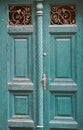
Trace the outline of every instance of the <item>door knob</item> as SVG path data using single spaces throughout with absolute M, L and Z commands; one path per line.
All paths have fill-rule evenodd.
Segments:
M 44 57 L 47 55 L 45 51 L 43 54 Z
M 42 77 L 42 83 L 43 89 L 46 89 L 46 74 L 44 73 Z

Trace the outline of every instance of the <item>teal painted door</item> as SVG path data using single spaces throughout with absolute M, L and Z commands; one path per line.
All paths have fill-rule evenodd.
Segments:
M 46 0 L 45 1 L 41 0 L 33 1 L 35 0 L 28 0 L 22 1 L 14 0 L 5 1 L 7 0 L 1 0 L 0 3 L 0 130 L 34 130 L 38 129 L 39 130 L 83 130 L 83 69 L 83 24 L 83 2 L 80 0 L 77 1 L 73 0 L 68 1 L 66 0 L 62 1 L 58 0 L 54 1 Z M 51 17 L 51 6 L 56 6 L 72 5 L 76 5 L 76 23 L 71 25 L 52 25 L 50 21 Z M 46 76 L 46 89 L 43 89 L 43 84 L 42 80 L 45 72 Z
M 63 0 L 65 1 L 55 0 L 57 1 L 45 2 L 44 7 L 44 51 L 48 54 L 43 58 L 44 62 L 44 73 L 46 73 L 47 79 L 47 87 L 45 91 L 44 92 L 44 118 L 45 130 L 51 129 L 54 130 L 73 130 L 73 129 L 77 130 L 82 130 L 83 128 L 83 111 L 82 113 L 83 107 L 82 102 L 83 96 L 82 77 L 83 73 L 82 70 L 83 58 L 82 60 L 83 51 L 82 44 L 83 44 L 82 40 L 83 30 L 82 31 L 83 25 L 83 21 L 82 23 L 83 17 L 83 8 L 82 10 L 83 2 L 81 1 L 75 1 L 77 2 L 70 0 L 69 1 Z M 76 24 L 74 25 L 64 25 L 66 24 L 60 25 L 51 25 L 50 22 L 53 23 L 53 17 L 56 19 L 55 21 L 57 24 L 57 19 L 61 17 L 59 17 L 61 10 L 60 6 L 65 5 L 76 5 Z M 53 8 L 53 13 L 49 13 L 51 12 L 50 11 L 52 6 L 57 6 L 58 4 L 59 8 L 58 9 Z M 61 19 L 62 18 L 63 20 L 63 13 Z M 57 9 L 57 11 L 57 13 L 55 13 Z M 56 15 L 59 14 L 58 16 Z

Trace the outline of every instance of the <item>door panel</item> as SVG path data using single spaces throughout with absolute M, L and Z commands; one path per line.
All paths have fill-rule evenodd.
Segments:
M 76 76 L 76 55 L 76 27 L 72 26 L 66 27 L 64 25 L 64 30 L 62 29 L 63 27 L 63 25 L 59 27 L 58 28 L 57 25 L 54 27 L 49 27 L 49 31 L 51 36 L 50 37 L 50 52 L 53 52 L 51 53 L 50 54 L 50 64 L 51 62 L 50 69 L 51 73 L 50 76 L 51 77 L 52 75 L 52 79 L 53 81 L 48 85 L 50 86 L 50 90 L 52 93 L 50 97 L 50 101 L 52 101 L 50 106 L 50 110 L 52 105 L 54 108 L 54 113 L 53 111 L 51 115 L 51 110 L 50 113 L 51 117 L 50 126 L 52 128 L 77 128 L 76 115 L 77 108 L 76 107 L 76 95 L 77 91 Z M 53 71 L 52 72 L 51 69 L 52 67 L 53 69 Z M 59 31 L 59 30 L 63 30 L 61 31 Z M 66 29 L 66 34 L 65 32 Z M 58 31 L 57 33 L 57 29 Z
M 20 32 L 18 27 L 14 28 L 14 27 L 10 29 L 10 27 L 8 27 L 9 34 L 8 41 L 8 76 L 8 81 L 9 101 L 9 118 L 8 123 L 9 127 L 33 127 L 33 120 L 31 120 L 32 116 L 32 112 L 31 107 L 32 109 L 32 104 L 29 103 L 32 102 L 32 94 L 34 83 L 33 85 L 32 78 L 33 68 L 32 63 L 33 59 L 32 58 L 33 54 L 32 53 L 32 38 L 33 28 L 31 33 L 29 30 L 29 28 L 26 29 L 30 32 L 26 34 L 25 33 L 23 30 L 25 29 L 24 27 L 22 31 L 21 25 L 20 27 L 21 28 Z
M 50 68 L 54 68 L 54 71 L 51 72 L 51 76 L 52 74 L 53 76 L 52 75 L 53 79 L 58 80 L 60 79 L 65 80 L 72 80 L 72 81 L 74 80 L 75 82 L 76 78 L 76 73 L 75 68 L 76 70 L 76 63 L 75 65 L 76 61 L 76 36 L 75 32 L 76 34 L 76 28 L 78 27 L 70 26 L 64 27 L 64 30 L 59 32 L 59 30 L 62 30 L 63 26 L 63 25 L 60 27 L 49 27 L 50 35 L 50 52 L 53 52 L 49 55 L 51 55 L 50 58 L 51 59 L 50 63 L 52 63 L 52 67 Z M 64 31 L 65 29 L 66 31 L 66 32 Z M 58 29 L 58 33 L 57 31 Z
M 55 27 L 49 27 L 50 35 L 50 55 L 49 53 L 50 60 L 49 64 L 50 68 L 50 77 L 52 80 L 49 84 L 49 89 L 51 93 L 50 96 L 50 103 L 51 101 L 50 110 L 52 105 L 53 110 L 51 111 L 50 112 L 51 117 L 50 122 L 50 127 L 53 128 L 68 128 L 75 129 L 77 128 L 76 113 L 77 109 L 76 107 L 77 91 L 76 74 L 76 37 L 76 27 L 72 26 L 66 27 L 65 26 L 63 31 L 60 31 L 59 33 L 59 30 L 63 30 L 60 28 L 63 28 L 63 25 L 57 28 L 57 24 Z M 64 30 L 68 30 L 66 35 Z M 51 68 L 53 69 L 51 72 Z M 57 31 L 58 29 L 58 32 Z

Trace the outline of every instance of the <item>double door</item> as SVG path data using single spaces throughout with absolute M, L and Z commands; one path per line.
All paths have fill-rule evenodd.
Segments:
M 83 75 L 83 58 L 82 60 L 83 52 L 83 41 L 82 37 L 83 33 L 83 12 L 82 7 L 83 3 L 81 0 L 75 2 L 74 0 L 68 1 L 66 0 L 62 1 L 58 0 L 54 1 L 44 1 L 24 0 L 16 1 L 10 0 L 8 1 L 4 0 L 0 0 L 0 11 L 1 12 L 0 19 L 0 79 L 0 83 L 1 87 L 0 92 L 0 130 L 37 130 L 35 129 L 42 130 L 82 130 L 83 128 L 83 83 L 82 79 Z

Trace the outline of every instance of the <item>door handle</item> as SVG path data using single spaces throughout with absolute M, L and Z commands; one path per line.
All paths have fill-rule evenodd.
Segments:
M 42 77 L 42 83 L 43 89 L 46 89 L 46 74 L 44 73 Z

